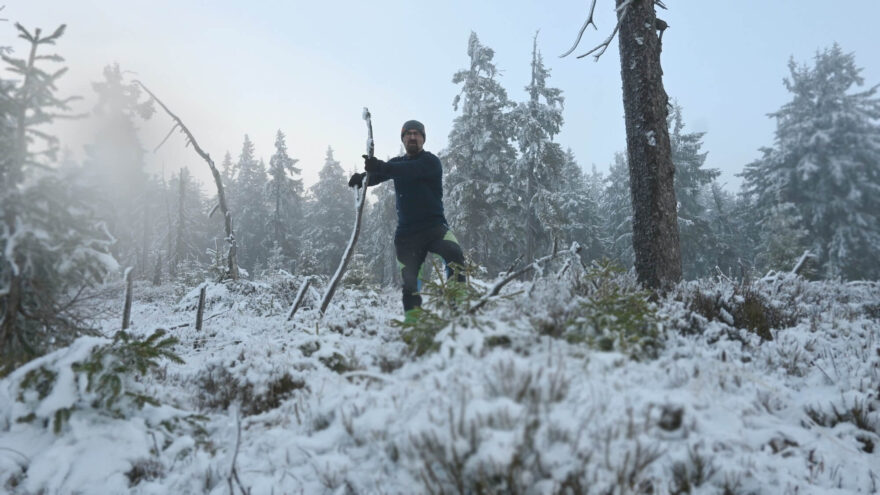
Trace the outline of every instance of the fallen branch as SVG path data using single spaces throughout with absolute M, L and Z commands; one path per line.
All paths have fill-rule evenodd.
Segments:
M 303 283 L 298 292 L 291 310 L 287 319 L 288 321 L 292 320 L 299 307 L 301 303 L 304 298 L 306 292 L 312 281 L 312 277 L 306 277 Z
M 344 373 L 340 376 L 347 378 L 362 377 L 393 384 L 397 384 L 399 382 L 392 378 L 381 375 L 375 373 L 371 373 L 362 371 L 353 371 Z
M 506 275 L 505 277 L 494 284 L 487 294 L 486 294 L 473 306 L 467 310 L 467 314 L 473 314 L 488 303 L 492 298 L 498 295 L 503 287 L 516 278 L 530 271 L 540 267 L 543 264 L 563 255 L 568 254 L 574 255 L 580 252 L 581 246 L 575 242 L 568 250 L 557 252 L 536 260 L 521 269 Z
M 203 321 L 207 321 L 216 317 L 224 314 L 230 311 L 227 308 L 226 310 L 215 313 L 203 319 Z M 174 326 L 168 328 L 168 330 L 172 330 L 180 328 L 188 327 L 192 325 L 192 323 L 183 323 L 178 325 Z
M 237 244 L 233 228 L 232 216 L 227 207 L 224 190 L 220 174 L 209 154 L 203 151 L 188 128 L 183 123 L 181 119 L 177 116 L 142 83 L 138 80 L 132 81 L 139 86 L 156 101 L 163 110 L 174 120 L 175 124 L 154 152 L 164 143 L 176 128 L 186 136 L 187 145 L 191 144 L 198 155 L 206 161 L 212 173 L 218 193 L 218 199 L 219 207 L 224 216 L 225 222 L 226 240 L 229 245 L 227 261 L 228 276 L 234 280 L 239 280 L 239 270 L 236 257 L 237 253 Z
M 804 252 L 796 263 L 794 267 L 791 272 L 792 274 L 799 275 L 804 268 L 808 260 L 814 259 L 816 257 L 809 250 L 805 250 Z

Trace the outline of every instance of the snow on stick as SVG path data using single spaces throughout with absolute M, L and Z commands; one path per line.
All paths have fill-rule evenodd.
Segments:
M 308 288 L 312 281 L 312 277 L 307 277 L 303 282 L 303 283 L 295 298 L 294 303 L 287 319 L 288 321 L 292 320 L 294 316 L 301 304 L 304 298 L 306 292 Z
M 356 215 L 354 228 L 347 247 L 344 253 L 341 261 L 322 299 L 320 310 L 320 314 L 323 316 L 335 292 L 337 286 L 354 252 L 354 248 L 360 233 L 363 210 L 366 197 L 367 188 L 369 181 L 369 173 L 367 173 L 364 178 L 360 192 L 356 201 Z M 372 157 L 374 153 L 374 147 L 373 134 L 371 122 L 371 114 L 365 106 L 362 116 L 366 123 L 368 132 L 367 147 L 367 156 Z
M 797 275 L 803 270 L 806 262 L 811 259 L 815 257 L 809 250 L 805 250 L 804 252 L 796 263 L 794 267 L 790 273 Z
M 124 277 L 126 285 L 122 326 L 122 330 L 128 329 L 130 324 L 130 319 L 132 300 L 132 285 L 133 281 L 132 274 L 133 270 L 132 267 L 127 267 L 124 273 Z
M 486 294 L 467 310 L 467 314 L 473 314 L 489 302 L 500 293 L 501 289 L 507 284 L 521 275 L 535 269 L 539 269 L 540 266 L 564 254 L 577 255 L 581 250 L 581 246 L 575 241 L 568 250 L 556 252 L 536 260 L 522 268 L 514 272 L 509 273 L 503 278 L 497 281 Z
M 203 283 L 200 289 L 199 300 L 198 304 L 196 322 L 195 326 L 196 330 L 201 330 L 203 323 L 203 318 L 206 300 L 206 284 Z

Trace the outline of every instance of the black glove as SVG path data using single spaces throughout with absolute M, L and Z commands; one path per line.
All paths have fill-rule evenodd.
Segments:
M 363 155 L 364 161 L 364 166 L 366 171 L 370 173 L 376 173 L 380 172 L 381 167 L 385 165 L 385 162 L 374 157 L 368 157 L 367 155 Z
M 363 180 L 366 174 L 364 173 L 354 173 L 351 177 L 348 183 L 348 187 L 356 187 L 361 188 Z

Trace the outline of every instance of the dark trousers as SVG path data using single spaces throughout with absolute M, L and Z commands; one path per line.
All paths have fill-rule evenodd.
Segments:
M 419 293 L 419 272 L 428 252 L 436 253 L 445 260 L 447 278 L 453 274 L 452 264 L 460 266 L 464 264 L 464 256 L 461 248 L 452 232 L 444 225 L 439 225 L 414 234 L 395 237 L 395 247 L 397 260 L 401 270 L 403 295 L 403 305 L 405 311 L 421 306 L 422 299 Z M 465 281 L 464 273 L 458 273 L 457 280 L 461 282 Z

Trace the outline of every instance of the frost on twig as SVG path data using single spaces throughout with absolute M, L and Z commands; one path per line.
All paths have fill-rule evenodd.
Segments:
M 528 272 L 536 269 L 540 270 L 544 264 L 564 254 L 576 255 L 581 251 L 581 246 L 575 241 L 568 250 L 556 252 L 536 260 L 522 268 L 516 271 L 511 272 L 494 284 L 490 290 L 467 311 L 468 314 L 473 314 L 488 303 L 493 297 L 499 294 L 501 289 L 511 281 Z
M 618 15 L 618 20 L 611 34 L 604 41 L 587 52 L 576 57 L 579 59 L 595 53 L 594 58 L 597 61 L 604 53 L 619 30 L 620 26 L 626 15 L 630 5 L 635 0 L 627 0 L 616 8 Z M 560 56 L 561 59 L 573 52 L 580 42 L 583 34 L 588 25 L 592 24 L 596 29 L 596 25 L 593 18 L 597 0 L 593 0 L 591 6 L 589 14 L 587 19 L 580 30 L 572 47 Z

